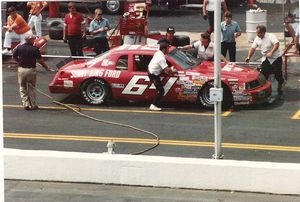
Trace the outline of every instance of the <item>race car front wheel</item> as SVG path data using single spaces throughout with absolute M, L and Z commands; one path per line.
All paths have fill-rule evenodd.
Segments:
M 209 82 L 204 85 L 200 91 L 198 97 L 198 101 L 200 104 L 202 106 L 209 109 L 213 109 L 214 107 L 214 102 L 212 101 L 210 101 L 210 88 L 214 87 L 213 86 L 213 82 Z M 222 110 L 226 110 L 230 108 L 233 104 L 233 100 L 231 92 L 225 84 L 222 84 L 223 92 Z
M 102 104 L 106 102 L 109 96 L 109 92 L 110 93 L 108 84 L 102 80 L 100 79 L 94 78 L 86 81 L 81 87 L 81 95 L 85 101 L 87 103 L 93 105 L 98 105 Z

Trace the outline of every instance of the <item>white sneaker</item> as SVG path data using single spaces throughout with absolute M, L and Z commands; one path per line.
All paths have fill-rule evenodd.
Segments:
M 2 52 L 2 54 L 12 54 L 12 50 L 4 49 Z
M 161 108 L 160 108 L 152 104 L 151 104 L 149 108 L 149 110 L 156 111 L 160 111 L 163 109 Z

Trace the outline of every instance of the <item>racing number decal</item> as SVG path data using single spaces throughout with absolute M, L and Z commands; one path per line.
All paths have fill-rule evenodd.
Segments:
M 132 77 L 132 78 L 126 86 L 124 90 L 123 89 L 122 94 L 135 95 L 142 95 L 145 91 L 147 89 L 148 85 L 144 84 L 138 84 L 137 82 L 140 80 L 146 81 L 150 81 L 149 77 L 147 76 L 136 76 L 138 75 Z M 166 95 L 172 87 L 176 81 L 177 79 L 177 77 L 170 77 L 164 86 L 165 94 L 163 95 Z M 150 89 L 155 89 L 155 87 L 153 83 L 149 88 Z
M 145 91 L 148 86 L 148 85 L 141 84 L 137 84 L 137 83 L 139 80 L 150 81 L 149 77 L 147 76 L 133 76 L 122 92 L 122 94 L 138 95 L 142 95 L 144 91 Z M 137 88 L 137 90 L 133 91 L 133 88 Z

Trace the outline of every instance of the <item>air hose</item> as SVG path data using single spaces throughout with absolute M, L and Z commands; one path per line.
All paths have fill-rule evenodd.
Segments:
M 65 104 L 55 100 L 54 98 L 43 92 L 37 88 L 34 87 L 30 84 L 37 92 L 43 95 L 49 99 L 53 103 L 63 107 L 74 112 L 75 113 L 90 120 L 102 123 L 113 125 L 121 127 L 128 128 L 147 134 L 155 138 L 156 142 L 155 145 L 152 146 L 143 150 L 137 152 L 129 153 L 132 155 L 137 155 L 142 154 L 155 148 L 159 145 L 159 136 L 152 132 L 142 129 L 126 124 L 99 119 L 86 114 L 82 112 L 81 113 L 81 109 L 79 106 L 71 104 Z

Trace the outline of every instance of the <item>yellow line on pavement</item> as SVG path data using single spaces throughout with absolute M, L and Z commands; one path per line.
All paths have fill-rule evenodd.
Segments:
M 182 115 L 201 116 L 214 116 L 214 114 L 212 113 L 192 112 L 178 112 L 162 111 L 156 112 L 158 111 L 141 110 L 123 109 L 125 110 L 119 109 L 112 109 L 94 108 L 79 108 L 83 111 L 105 112 L 110 112 L 129 113 L 138 113 L 157 114 L 161 114 L 178 115 Z M 40 109 L 60 110 L 66 110 L 66 108 L 62 107 L 44 106 L 39 106 Z M 24 108 L 20 105 L 3 105 L 3 107 L 10 108 Z M 221 115 L 224 117 L 231 116 L 229 115 L 233 112 L 231 111 L 226 111 Z
M 61 135 L 47 134 L 33 134 L 11 133 L 4 133 L 4 138 L 23 139 L 53 140 L 74 141 L 79 141 L 102 142 L 106 142 L 110 141 L 122 143 L 128 143 L 149 144 L 155 144 L 156 140 L 152 139 L 132 138 L 123 138 L 109 137 L 87 136 Z M 240 149 L 263 150 L 277 151 L 300 152 L 300 147 L 294 146 L 267 145 L 250 144 L 228 143 L 222 143 L 222 148 Z M 193 141 L 175 140 L 161 140 L 158 142 L 162 145 L 184 146 L 197 147 L 214 147 L 214 143 L 212 142 Z
M 300 119 L 300 110 L 299 110 L 290 118 L 295 120 L 296 119 Z

